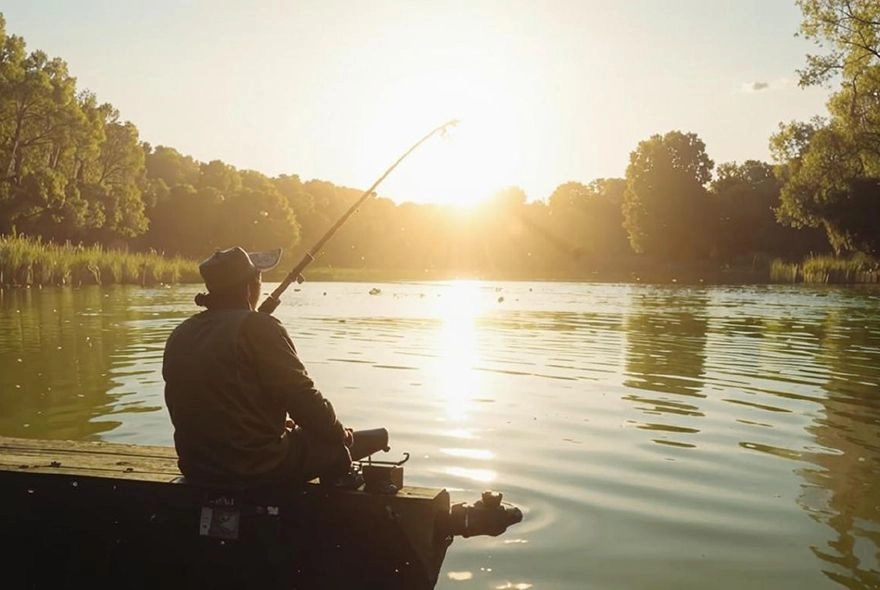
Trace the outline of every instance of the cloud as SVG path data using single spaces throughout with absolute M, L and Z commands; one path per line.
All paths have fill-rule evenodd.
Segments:
M 743 83 L 740 88 L 740 92 L 745 93 L 754 93 L 784 89 L 792 85 L 792 80 L 789 78 L 783 77 L 770 81 L 753 81 Z
M 742 91 L 747 93 L 764 91 L 770 88 L 770 83 L 762 81 L 755 81 L 753 82 L 747 82 L 742 85 Z

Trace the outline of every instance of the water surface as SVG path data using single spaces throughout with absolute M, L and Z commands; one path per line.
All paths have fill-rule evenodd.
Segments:
M 525 521 L 498 538 L 457 539 L 449 549 L 438 589 L 484 589 L 878 588 L 880 578 L 880 290 L 849 288 L 757 287 L 704 287 L 554 283 L 309 283 L 288 291 L 276 315 L 286 324 L 314 380 L 354 428 L 385 426 L 391 431 L 392 454 L 412 453 L 405 472 L 407 483 L 448 488 L 454 501 L 475 500 L 483 489 L 498 489 L 525 511 Z M 162 398 L 161 357 L 165 338 L 175 325 L 196 310 L 191 302 L 196 288 L 95 287 L 86 289 L 0 290 L 0 435 L 171 445 L 172 432 Z

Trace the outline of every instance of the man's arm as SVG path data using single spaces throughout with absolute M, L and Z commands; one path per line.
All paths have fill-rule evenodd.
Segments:
M 246 354 L 253 359 L 259 379 L 270 395 L 279 400 L 296 423 L 307 431 L 326 441 L 344 443 L 346 432 L 336 415 L 331 402 L 318 391 L 297 354 L 293 342 L 283 325 L 273 316 L 263 313 L 253 313 L 247 317 L 242 328 L 242 345 Z

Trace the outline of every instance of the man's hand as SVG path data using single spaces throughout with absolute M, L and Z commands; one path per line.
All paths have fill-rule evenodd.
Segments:
M 347 448 L 351 448 L 354 442 L 353 435 L 353 430 L 350 428 L 344 428 L 345 433 L 344 444 Z

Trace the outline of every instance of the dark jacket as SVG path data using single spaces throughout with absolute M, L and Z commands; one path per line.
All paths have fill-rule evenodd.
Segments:
M 300 426 L 316 438 L 332 443 L 344 441 L 344 430 L 337 418 L 332 405 L 316 388 L 297 355 L 293 342 L 282 324 L 271 315 L 243 309 L 207 310 L 186 320 L 173 331 L 167 341 L 163 361 L 166 402 L 174 428 L 174 439 L 182 473 L 188 477 L 207 480 L 240 480 L 267 474 L 278 468 L 290 453 L 298 453 L 285 427 L 287 413 Z

